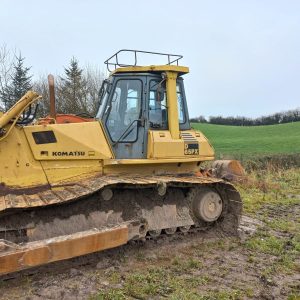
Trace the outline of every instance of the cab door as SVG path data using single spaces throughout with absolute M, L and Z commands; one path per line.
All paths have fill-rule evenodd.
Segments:
M 146 157 L 145 148 L 145 126 L 144 117 L 145 105 L 144 92 L 146 80 L 142 77 L 130 77 L 127 75 L 125 79 L 123 76 L 115 77 L 105 112 L 103 118 L 104 124 L 116 158 L 119 159 L 127 159 L 144 158 Z

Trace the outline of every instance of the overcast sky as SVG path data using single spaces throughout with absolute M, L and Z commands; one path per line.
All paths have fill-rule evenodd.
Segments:
M 26 58 L 26 64 L 32 67 L 31 71 L 36 76 L 49 73 L 60 74 L 74 55 L 82 65 L 91 64 L 103 67 L 103 61 L 119 49 L 126 48 L 175 53 L 185 55 L 182 64 L 190 67 L 190 74 L 185 76 L 186 93 L 191 117 L 202 115 L 242 115 L 254 117 L 284 110 L 300 107 L 300 1 L 284 0 L 239 0 L 234 1 L 160 0 L 145 1 L 141 0 L 115 0 L 111 1 L 81 0 L 53 0 L 49 1 L 35 0 L 0 0 L 0 45 L 6 44 L 8 48 L 18 48 Z

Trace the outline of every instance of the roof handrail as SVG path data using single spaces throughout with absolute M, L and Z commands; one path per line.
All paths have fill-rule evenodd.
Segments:
M 164 56 L 168 59 L 166 65 L 172 65 L 176 64 L 178 67 L 178 61 L 184 57 L 181 55 L 167 53 L 163 53 L 147 51 L 137 50 L 125 49 L 121 49 L 106 60 L 105 59 L 104 64 L 106 64 L 108 72 L 110 72 L 114 71 L 110 69 L 110 66 L 114 66 L 114 70 L 118 67 L 132 67 L 139 66 L 138 63 L 138 55 L 139 53 L 146 54 L 157 55 Z M 121 53 L 125 53 L 134 53 L 134 64 L 124 64 L 119 62 L 119 57 L 117 56 Z

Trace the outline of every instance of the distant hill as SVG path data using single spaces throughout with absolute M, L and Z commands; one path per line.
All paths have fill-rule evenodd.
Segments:
M 276 154 L 289 154 L 300 153 L 300 122 L 293 122 L 295 123 L 261 126 L 236 126 L 220 125 L 196 123 L 192 123 L 192 127 L 203 132 L 213 145 L 216 151 L 217 157 L 221 155 L 228 156 L 250 156 Z
M 270 115 L 262 116 L 258 118 L 252 118 L 241 116 L 230 116 L 226 117 L 220 116 L 211 116 L 207 119 L 203 116 L 199 116 L 195 118 L 191 118 L 190 121 L 194 123 L 207 123 L 219 125 L 245 126 L 269 125 L 281 124 L 300 121 L 300 107 L 295 109 L 276 113 Z

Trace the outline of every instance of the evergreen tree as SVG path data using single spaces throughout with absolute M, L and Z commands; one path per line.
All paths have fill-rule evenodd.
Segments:
M 32 89 L 31 76 L 29 74 L 31 67 L 25 67 L 24 62 L 25 58 L 20 55 L 14 59 L 16 60 L 13 65 L 13 71 L 10 82 L 7 86 L 2 93 L 2 100 L 5 105 L 5 109 L 7 110 L 17 102 L 28 90 Z
M 61 77 L 61 82 L 60 86 L 58 90 L 58 111 L 65 113 L 71 113 L 75 114 L 82 113 L 88 113 L 89 111 L 88 103 L 87 98 L 87 83 L 85 78 L 83 75 L 83 70 L 79 66 L 78 60 L 73 57 L 70 62 L 70 66 L 67 68 L 65 68 L 65 77 Z

